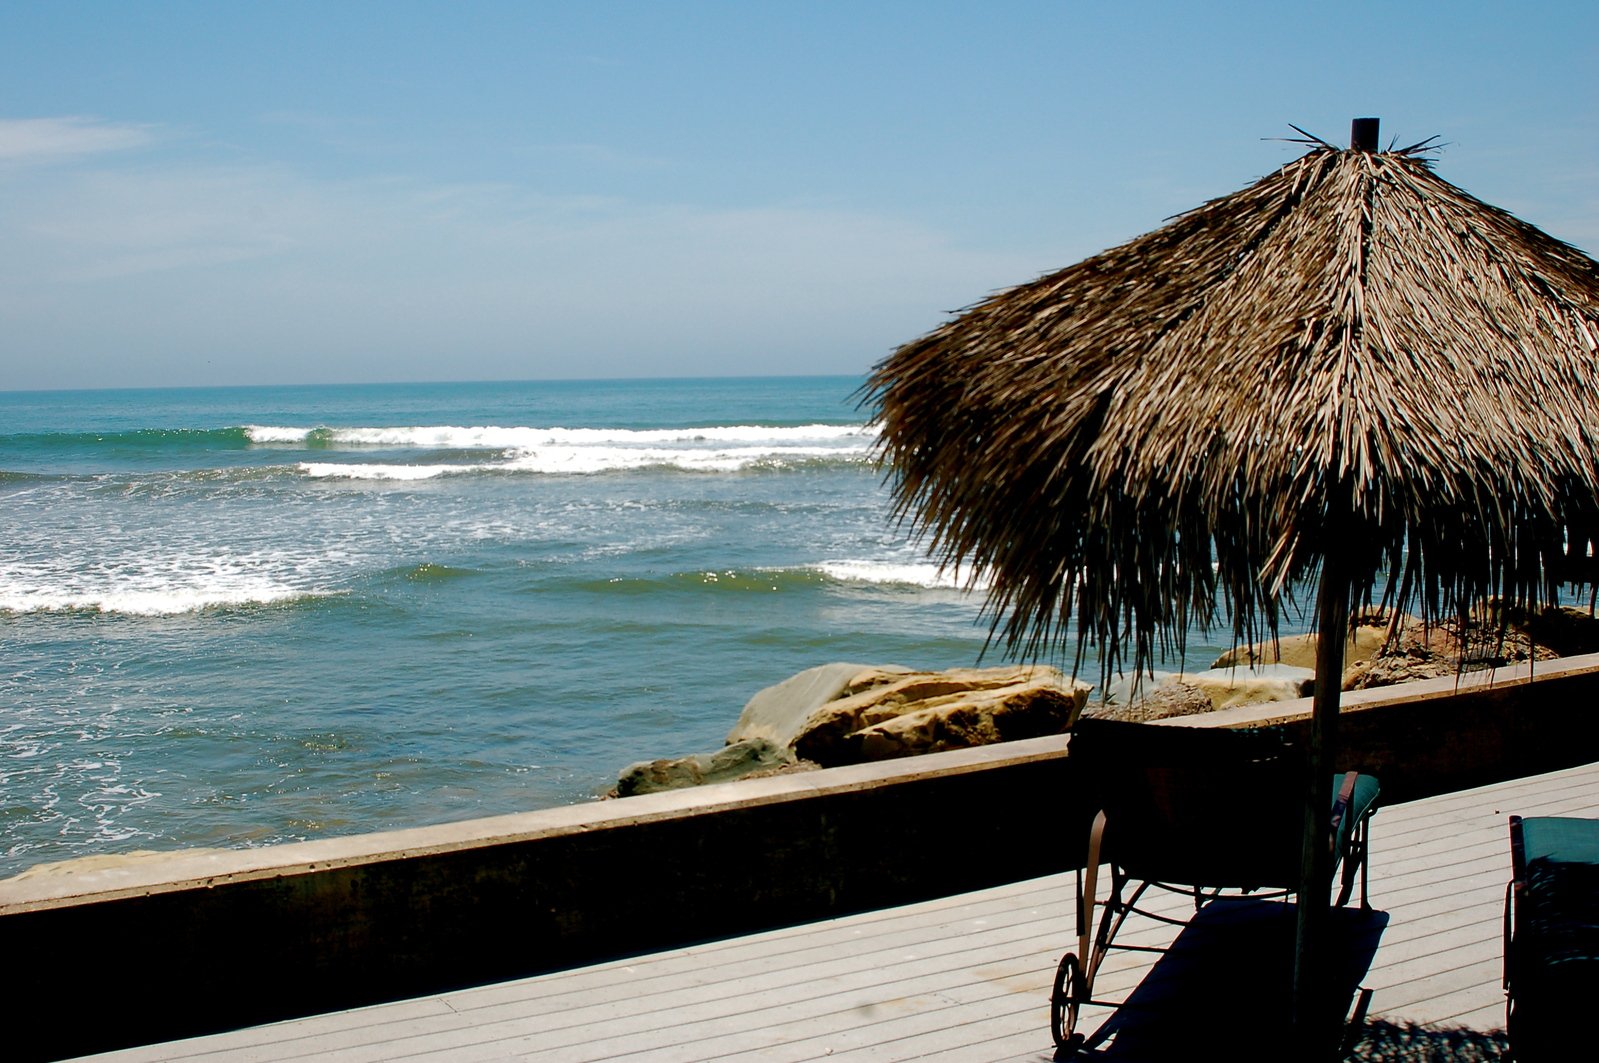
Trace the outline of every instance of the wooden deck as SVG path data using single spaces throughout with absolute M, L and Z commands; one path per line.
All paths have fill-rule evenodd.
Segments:
M 1046 1003 L 1055 964 L 1072 945 L 1072 875 L 1062 875 L 944 899 L 511 982 L 94 1057 L 104 1059 L 226 1061 L 308 1059 L 591 1060 L 844 1060 L 1039 1061 L 1053 1058 Z M 1367 1031 L 1356 1055 L 1366 1059 L 1492 1059 L 1502 1051 L 1503 999 L 1500 989 L 1502 893 L 1509 874 L 1507 815 L 1599 816 L 1599 764 L 1382 809 L 1373 824 L 1371 902 L 1387 920 L 1360 984 L 1372 990 Z M 1184 1037 L 1231 1043 L 1266 1003 L 1253 989 L 1224 987 L 1230 1007 Z M 1095 995 L 1119 1000 L 1145 980 L 1155 956 L 1115 952 L 1100 974 Z M 1117 940 L 1165 945 L 1175 933 L 1157 923 L 1130 920 Z M 1139 1058 L 1130 1036 L 1118 1035 L 1094 1050 L 1102 1058 Z M 1112 1012 L 1089 1008 L 1079 1028 L 1091 1033 Z M 1040 844 L 1048 843 L 1049 823 L 1039 820 Z

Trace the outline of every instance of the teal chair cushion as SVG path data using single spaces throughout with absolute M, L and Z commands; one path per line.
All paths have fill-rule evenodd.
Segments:
M 1506 963 L 1511 1006 L 1508 1023 L 1510 1044 L 1516 1059 L 1527 1062 L 1581 1058 L 1579 1045 L 1592 1041 L 1590 1010 L 1599 995 L 1599 820 L 1561 817 L 1534 817 L 1520 820 L 1522 851 L 1517 854 L 1512 829 L 1514 871 L 1522 883 L 1514 908 L 1514 927 Z
M 1362 818 L 1375 806 L 1380 793 L 1380 785 L 1377 777 L 1363 773 L 1357 776 L 1356 783 L 1340 823 L 1336 852 L 1341 854 L 1347 849 L 1352 831 Z M 1333 780 L 1333 799 L 1335 803 L 1344 779 L 1344 773 L 1338 773 Z
M 1521 820 L 1525 859 L 1530 863 L 1535 860 L 1546 860 L 1562 864 L 1599 864 L 1599 820 L 1565 817 L 1529 817 Z

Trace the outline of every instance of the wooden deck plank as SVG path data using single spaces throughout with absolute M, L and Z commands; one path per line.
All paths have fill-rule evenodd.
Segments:
M 694 1054 L 704 1059 L 739 1050 L 742 1045 L 765 1043 L 768 1038 L 791 1041 L 836 1030 L 841 1025 L 852 1026 L 866 1036 L 878 1036 L 878 1027 L 919 1011 L 935 1011 L 939 1022 L 949 1021 L 950 1008 L 988 1000 L 1005 991 L 983 967 L 971 966 L 944 969 L 915 964 L 893 964 L 877 972 L 865 972 L 857 979 L 825 979 L 808 994 L 757 992 L 715 1002 L 714 1006 L 673 1011 L 671 1028 L 653 1030 L 654 1045 L 696 1043 Z M 636 1043 L 629 1023 L 611 1026 L 609 1036 L 588 1044 L 598 1058 L 621 1058 Z M 998 963 L 1015 950 L 993 953 L 992 960 Z
M 986 1063 L 1049 1060 L 1048 990 L 1059 955 L 1075 948 L 1073 875 L 1067 874 L 896 908 L 630 958 L 569 971 L 97 1057 L 109 1060 L 189 1060 L 193 1063 L 243 1063 L 248 1060 L 530 1060 L 545 1063 L 622 1059 L 668 1062 L 719 1059 L 883 1061 L 916 1059 Z M 1490 1040 L 1503 1022 L 1501 912 L 1509 868 L 1507 818 L 1510 814 L 1599 816 L 1598 764 L 1382 809 L 1374 823 L 1370 896 L 1391 917 L 1363 983 L 1374 991 L 1370 1013 L 1378 1033 L 1420 1024 L 1462 1027 Z M 1120 1000 L 1143 983 L 1155 959 L 1144 953 L 1113 952 L 1099 971 L 1095 995 Z M 1177 929 L 1135 915 L 1117 937 L 1121 944 L 1165 945 Z M 1192 906 L 1173 895 L 1154 895 L 1151 910 L 1182 918 Z M 1089 1007 L 1079 1027 L 1090 1033 L 1113 1012 Z
M 798 986 L 827 977 L 886 969 L 892 965 L 911 964 L 921 967 L 966 967 L 980 958 L 978 954 L 999 948 L 1004 955 L 1038 934 L 1037 923 L 981 928 L 981 933 L 967 933 L 966 927 L 940 928 L 932 940 L 899 941 L 891 948 L 874 943 L 866 949 L 847 951 L 806 949 L 807 956 L 788 952 L 789 963 L 774 968 L 770 949 L 757 961 L 749 960 L 721 969 L 715 980 L 738 984 L 747 991 Z M 670 994 L 682 994 L 684 985 L 668 981 L 642 992 L 619 999 L 623 1007 L 637 1007 L 645 998 L 663 994 L 662 1003 L 671 1005 Z
M 1502 994 L 1495 1002 L 1468 1012 L 1463 1012 L 1436 1020 L 1438 1025 L 1456 1025 L 1477 1030 L 1502 1030 L 1506 1020 L 1506 1006 Z
M 385 1043 L 414 1023 L 421 1024 L 440 1020 L 447 1022 L 454 1013 L 446 1002 L 433 996 L 319 1015 L 203 1037 L 125 1050 L 87 1058 L 116 1060 L 120 1063 L 161 1063 L 180 1060 L 225 1060 L 229 1063 L 247 1063 L 254 1060 L 284 1060 L 316 1055 L 321 1045 L 349 1037 L 353 1032 L 375 1043 Z
M 701 1037 L 710 1030 L 745 1032 L 779 1017 L 831 1016 L 846 1010 L 875 1008 L 877 997 L 887 992 L 894 999 L 914 999 L 925 996 L 948 999 L 968 992 L 983 964 L 1000 964 L 1017 952 L 1014 942 L 993 939 L 981 949 L 960 950 L 943 963 L 912 955 L 872 964 L 861 964 L 858 957 L 850 957 L 844 969 L 818 972 L 816 978 L 795 979 L 790 972 L 774 971 L 764 978 L 727 982 L 728 992 L 714 995 L 678 993 L 630 1008 L 626 1001 L 562 1016 L 553 1024 L 543 1015 L 532 1020 L 542 1035 L 541 1043 L 553 1047 L 592 1041 L 596 1051 L 615 1058 L 639 1037 L 656 1046 L 672 1044 L 686 1037 Z M 516 1018 L 480 1025 L 480 1029 L 499 1029 L 513 1037 L 529 1029 L 528 1020 Z M 604 1029 L 605 1037 L 594 1043 L 595 1030 Z
M 773 949 L 781 947 L 795 968 L 819 958 L 833 958 L 841 948 L 863 953 L 913 946 L 986 920 L 986 928 L 998 929 L 1037 918 L 1036 894 L 1058 894 L 1058 889 L 1042 889 L 1034 882 L 978 899 L 952 918 L 930 919 L 915 910 L 900 909 L 791 928 L 602 965 L 562 975 L 562 992 L 539 995 L 556 1011 L 568 1006 L 562 998 L 581 996 L 590 1001 L 618 995 L 631 998 L 685 983 L 731 980 L 769 967 Z M 526 979 L 488 987 L 470 989 L 444 995 L 453 1007 L 465 1011 L 494 1006 L 505 1000 L 527 1002 Z M 934 901 L 933 913 L 952 911 L 956 906 Z
M 712 978 L 698 979 L 698 986 L 670 986 L 654 994 L 623 994 L 596 1009 L 590 1000 L 588 1010 L 565 1010 L 542 1025 L 541 1045 L 559 1047 L 567 1038 L 563 1030 L 590 1031 L 601 1024 L 614 1033 L 642 1024 L 646 1030 L 659 1026 L 649 1015 L 669 1014 L 677 1026 L 715 1021 L 718 1011 L 765 1006 L 771 993 L 780 996 L 813 983 L 841 986 L 838 976 L 843 969 L 858 971 L 857 980 L 866 986 L 884 981 L 884 972 L 900 967 L 919 972 L 954 971 L 964 979 L 987 963 L 990 973 L 1014 962 L 1019 943 L 1037 935 L 1033 922 L 1017 918 L 1017 909 L 1010 909 L 1006 921 L 987 918 L 946 920 L 934 925 L 939 931 L 930 942 L 923 938 L 917 951 L 886 961 L 880 947 L 831 959 L 829 964 L 786 963 L 751 978 L 737 968 L 727 971 L 712 965 L 704 969 L 715 973 L 714 980 L 736 984 L 737 992 L 696 1004 L 693 995 Z M 521 1023 L 501 1005 L 471 1010 L 472 1023 L 478 1028 L 475 1035 L 498 1030 L 503 1037 L 519 1036 Z M 421 1051 L 437 1046 L 425 1042 L 436 1030 L 393 1048 Z M 979 948 L 962 945 L 967 930 L 982 923 Z M 471 990 L 451 995 L 458 1007 L 472 996 Z M 772 968 L 771 949 L 763 950 L 763 963 Z M 355 1042 L 344 1042 L 339 1047 L 352 1049 Z M 1058 928 L 1048 936 L 1059 938 Z

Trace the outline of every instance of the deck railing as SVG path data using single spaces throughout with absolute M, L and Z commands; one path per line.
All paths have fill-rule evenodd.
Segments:
M 478 984 L 1040 876 L 1071 868 L 1090 812 L 1074 785 L 1066 737 L 1056 737 L 430 827 L 249 850 L 181 854 L 156 862 L 0 883 L 0 948 L 14 971 L 8 1055 L 42 1059 L 145 1043 Z M 1386 800 L 1403 801 L 1599 760 L 1599 659 L 1598 655 L 1523 667 L 1349 694 L 1345 699 L 1342 761 L 1380 774 Z M 1301 725 L 1309 700 L 1229 710 L 1173 722 L 1210 726 Z M 115 985 L 86 1008 L 82 985 Z

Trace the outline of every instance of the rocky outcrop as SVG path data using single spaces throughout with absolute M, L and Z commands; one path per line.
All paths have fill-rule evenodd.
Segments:
M 1413 615 L 1401 614 L 1395 624 L 1390 614 L 1374 614 L 1361 618 L 1345 650 L 1345 669 L 1339 684 L 1346 690 L 1385 686 L 1518 663 L 1599 651 L 1599 621 L 1586 610 L 1553 607 L 1533 616 L 1517 610 L 1501 615 L 1495 603 L 1489 603 L 1464 622 L 1452 620 L 1429 625 Z M 1318 637 L 1309 633 L 1239 648 L 1216 659 L 1215 668 L 1256 661 L 1278 661 L 1314 669 Z
M 1545 609 L 1542 613 L 1530 616 L 1524 612 L 1512 611 L 1508 618 L 1511 626 L 1525 634 L 1533 643 L 1563 657 L 1599 652 L 1599 620 L 1590 609 L 1560 607 Z
M 1251 667 L 1221 667 L 1195 673 L 1154 672 L 1135 677 L 1123 677 L 1108 685 L 1103 697 L 1084 711 L 1090 716 L 1139 722 L 1303 697 L 1312 692 L 1314 673 L 1310 669 L 1283 664 L 1262 664 Z
M 1427 626 L 1414 617 L 1406 617 L 1392 640 L 1369 658 L 1347 665 L 1342 680 L 1343 689 L 1361 689 L 1448 676 L 1523 662 L 1558 658 L 1563 654 L 1530 634 L 1525 617 L 1506 617 L 1503 624 L 1497 614 L 1485 611 L 1465 622 L 1447 621 Z M 1545 615 L 1558 614 L 1562 610 L 1548 610 Z
M 892 758 L 1065 732 L 1087 700 L 1090 685 L 1067 680 L 1056 668 L 1037 667 L 962 669 L 939 672 L 874 671 L 857 676 L 843 695 L 820 706 L 803 724 L 791 743 L 797 756 L 826 766 Z
M 1281 664 L 1314 671 L 1319 643 L 1318 635 L 1311 633 L 1239 647 L 1221 655 L 1212 664 L 1212 669 Z M 1359 661 L 1373 659 L 1381 653 L 1388 632 L 1388 617 L 1380 615 L 1361 617 L 1352 636 L 1345 644 L 1344 657 L 1346 668 Z M 1412 617 L 1404 617 L 1401 624 L 1407 627 L 1412 620 L 1417 626 L 1421 622 Z
M 1205 690 L 1179 676 L 1172 676 L 1129 702 L 1100 701 L 1085 709 L 1084 715 L 1135 722 L 1142 722 L 1214 711 L 1215 707 Z
M 716 752 L 635 763 L 624 770 L 619 777 L 616 792 L 619 797 L 731 780 L 765 772 L 773 772 L 794 764 L 793 758 L 783 749 L 761 737 L 728 744 Z
M 814 667 L 756 693 L 748 702 L 726 739 L 729 744 L 755 739 L 763 739 L 779 747 L 790 748 L 815 714 L 829 704 L 849 699 L 862 692 L 914 674 L 911 670 L 891 665 L 878 666 L 841 662 Z
M 623 771 L 615 793 L 625 795 L 771 773 L 884 759 L 1065 732 L 1080 712 L 1099 717 L 1147 721 L 1309 696 L 1314 690 L 1317 638 L 1313 633 L 1241 647 L 1218 658 L 1210 670 L 1193 673 L 1156 673 L 1118 680 L 1086 707 L 1090 685 L 1064 677 L 1058 669 L 1034 666 L 916 671 L 896 666 L 835 663 L 809 669 L 752 696 L 721 751 L 636 764 Z M 1538 615 L 1500 614 L 1491 604 L 1470 622 L 1425 625 L 1415 616 L 1378 614 L 1361 617 L 1346 647 L 1342 689 L 1381 686 L 1536 659 L 1599 651 L 1599 622 L 1587 610 L 1549 609 Z
M 622 773 L 615 792 L 621 796 L 802 767 L 849 764 L 1066 732 L 1087 700 L 1091 685 L 1065 678 L 1058 669 L 1040 666 L 914 671 L 900 667 L 839 663 L 813 668 L 757 693 L 746 706 L 722 751 L 632 765 Z

